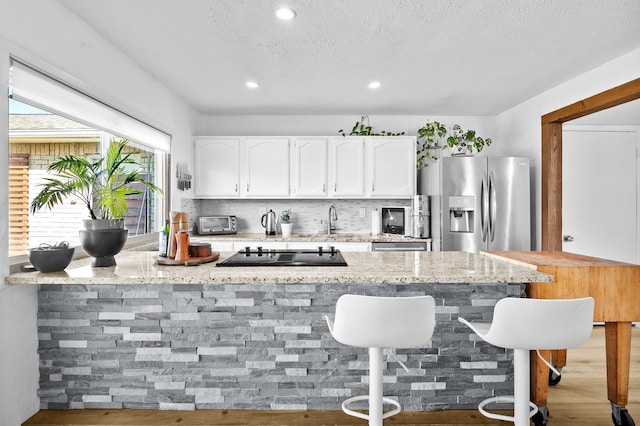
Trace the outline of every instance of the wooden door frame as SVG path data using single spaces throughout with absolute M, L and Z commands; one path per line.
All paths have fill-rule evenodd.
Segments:
M 542 149 L 541 166 L 542 180 L 541 185 L 542 203 L 542 251 L 562 251 L 562 131 L 563 123 L 634 100 L 640 99 L 640 78 L 626 83 L 541 116 L 542 134 Z

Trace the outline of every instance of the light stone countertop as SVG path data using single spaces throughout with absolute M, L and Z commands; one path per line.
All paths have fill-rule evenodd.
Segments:
M 117 266 L 112 267 L 94 268 L 90 266 L 92 258 L 86 258 L 73 261 L 64 271 L 52 273 L 26 272 L 9 275 L 4 280 L 10 285 L 66 284 L 208 284 L 241 283 L 253 284 L 302 283 L 383 283 L 396 284 L 421 282 L 458 283 L 506 283 L 551 282 L 553 277 L 530 268 L 466 252 L 342 252 L 349 266 L 343 267 L 215 267 L 216 262 L 193 266 L 172 266 L 156 265 L 157 251 L 144 251 L 126 250 L 116 256 Z M 226 252 L 220 255 L 221 260 L 234 253 Z
M 371 242 L 420 242 L 431 241 L 431 239 L 423 239 L 401 236 L 403 235 L 388 235 L 382 234 L 376 235 L 357 233 L 334 233 L 330 234 L 322 233 L 304 233 L 300 234 L 294 233 L 288 237 L 284 237 L 280 234 L 276 235 L 267 235 L 264 233 L 236 233 L 238 234 L 218 235 L 196 235 L 192 236 L 191 240 L 196 241 L 227 241 L 231 242 L 250 241 L 273 242 Z

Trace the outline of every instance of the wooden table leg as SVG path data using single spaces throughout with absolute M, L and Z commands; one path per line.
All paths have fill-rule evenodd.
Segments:
M 538 357 L 536 351 L 530 351 L 530 358 L 531 384 L 531 401 L 538 406 L 547 406 L 549 374 L 549 369 Z M 550 361 L 551 351 L 547 350 L 539 350 L 541 356 Z
M 558 367 L 562 368 L 566 366 L 567 364 L 567 351 L 566 349 L 564 350 L 556 350 L 552 351 L 551 355 L 552 357 L 552 362 L 551 362 L 554 367 Z
M 619 406 L 626 406 L 628 399 L 629 376 L 630 360 L 631 336 L 631 322 L 605 322 L 606 352 L 607 377 L 608 397 L 610 402 Z

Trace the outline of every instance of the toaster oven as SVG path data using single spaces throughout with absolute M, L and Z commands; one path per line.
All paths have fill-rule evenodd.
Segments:
M 236 216 L 232 215 L 219 215 L 217 216 L 199 216 L 196 222 L 197 234 L 200 235 L 209 235 L 232 234 L 237 233 L 237 227 Z

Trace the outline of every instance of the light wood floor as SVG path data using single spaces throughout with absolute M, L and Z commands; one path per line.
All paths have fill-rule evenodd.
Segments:
M 348 416 L 340 411 L 292 411 L 210 410 L 182 411 L 178 412 L 149 410 L 81 410 L 65 411 L 43 410 L 23 424 L 27 426 L 56 425 L 82 426 L 112 425 L 259 425 L 300 426 L 335 425 L 346 426 L 366 426 L 366 421 Z M 561 382 L 550 390 L 548 404 L 550 412 L 549 426 L 612 426 L 611 411 L 606 394 L 606 378 L 604 344 L 604 328 L 596 326 L 590 340 L 581 347 L 568 351 L 568 366 L 564 368 Z M 427 425 L 444 426 L 497 425 L 504 426 L 510 423 L 487 419 L 474 410 L 449 410 L 437 412 L 403 412 L 385 421 L 385 425 Z M 640 420 L 640 327 L 634 327 L 632 343 L 630 385 L 628 410 L 636 421 Z

